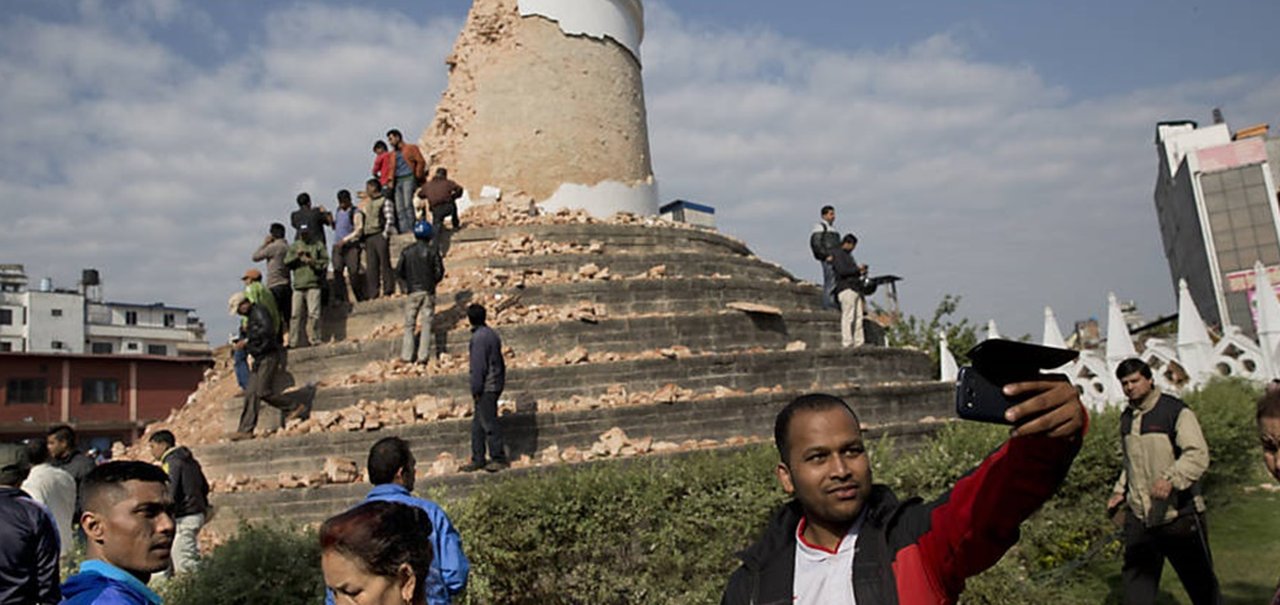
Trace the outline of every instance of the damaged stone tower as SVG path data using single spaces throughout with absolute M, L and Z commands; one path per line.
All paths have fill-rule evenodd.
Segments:
M 639 48 L 644 34 L 642 0 L 475 0 L 464 28 L 449 59 L 449 82 L 433 121 L 418 141 L 432 166 L 443 166 L 476 199 L 484 186 L 498 187 L 506 195 L 524 193 L 548 210 L 564 208 L 583 209 L 600 218 L 621 211 L 644 215 L 656 212 L 657 192 L 651 164 Z

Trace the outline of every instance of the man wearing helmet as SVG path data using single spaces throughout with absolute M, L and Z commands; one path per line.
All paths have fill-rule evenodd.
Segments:
M 413 230 L 416 242 L 402 251 L 395 272 L 407 289 L 408 295 L 405 302 L 405 326 L 400 360 L 410 363 L 418 362 L 424 364 L 429 360 L 431 331 L 437 285 L 444 278 L 445 270 L 439 252 L 435 246 L 431 245 L 432 227 L 425 219 L 415 222 Z M 422 326 L 415 353 L 415 330 L 420 313 L 422 317 Z

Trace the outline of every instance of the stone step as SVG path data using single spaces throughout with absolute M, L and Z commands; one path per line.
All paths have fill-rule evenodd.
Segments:
M 656 314 L 695 313 L 723 310 L 728 303 L 747 301 L 774 306 L 785 312 L 796 310 L 837 314 L 820 308 L 820 289 L 810 284 L 736 278 L 724 279 L 697 277 L 684 279 L 654 279 L 611 281 L 590 281 L 529 286 L 502 290 L 510 296 L 519 296 L 522 304 L 552 307 L 572 307 L 584 301 L 603 306 L 610 317 Z M 358 303 L 349 311 L 336 307 L 325 310 L 322 329 L 327 339 L 337 341 L 362 338 L 381 326 L 403 323 L 403 297 L 389 297 Z M 463 292 L 441 291 L 437 299 L 437 312 L 443 322 L 461 321 L 466 303 L 485 292 Z M 495 324 L 502 330 L 500 317 Z
M 653 225 L 565 224 L 525 225 L 477 228 L 465 225 L 458 231 L 446 230 L 440 243 L 450 254 L 457 252 L 461 255 L 469 255 L 475 250 L 486 249 L 495 242 L 527 236 L 538 242 L 547 242 L 561 244 L 586 244 L 599 241 L 608 251 L 624 251 L 632 253 L 664 252 L 674 250 L 687 250 L 715 254 L 746 256 L 752 253 L 743 242 L 714 231 Z M 394 236 L 391 241 L 392 252 L 397 256 L 400 250 L 414 241 L 410 234 Z
M 836 348 L 840 342 L 839 317 L 835 312 L 797 312 L 776 316 L 727 311 L 681 315 L 663 315 L 607 319 L 592 323 L 573 320 L 497 327 L 505 346 L 512 348 L 517 356 L 536 350 L 558 355 L 582 345 L 590 353 L 634 353 L 681 345 L 694 351 L 737 352 L 759 347 L 769 350 L 780 350 L 795 341 L 803 341 L 808 348 Z M 397 359 L 401 352 L 402 334 L 369 340 L 346 341 L 290 351 L 289 368 L 299 382 L 317 382 L 323 379 L 346 376 L 363 368 L 371 361 Z M 471 333 L 469 329 L 456 327 L 448 332 L 441 330 L 441 322 L 436 322 L 435 351 L 466 357 Z
M 297 525 L 317 524 L 361 501 L 373 486 L 365 482 L 349 484 L 330 484 L 307 488 L 236 492 L 211 493 L 211 502 L 219 511 L 210 524 L 214 531 L 224 536 L 234 533 L 241 521 L 278 523 L 282 519 Z M 589 465 L 628 464 L 659 456 L 665 459 L 675 459 L 707 451 L 699 450 L 695 452 L 679 452 L 624 459 L 602 459 L 573 464 L 560 464 L 513 469 L 496 474 L 480 473 L 457 473 L 433 477 L 421 477 L 416 481 L 415 494 L 434 500 L 445 508 L 466 498 L 476 489 L 493 482 L 585 467 Z M 892 436 L 896 446 L 909 451 L 944 424 L 938 423 L 904 423 L 870 428 L 863 434 L 871 442 L 887 435 Z M 751 446 L 721 446 L 714 451 L 731 451 Z M 415 455 L 419 460 L 419 468 L 423 467 L 424 456 L 415 449 Z M 365 455 L 355 458 L 363 471 Z
M 604 432 L 617 425 L 633 437 L 652 436 L 655 440 L 680 442 L 689 439 L 724 439 L 735 436 L 770 436 L 774 414 L 799 394 L 816 391 L 831 392 L 846 399 L 867 425 L 913 423 L 927 417 L 943 418 L 951 416 L 953 386 L 947 383 L 923 381 L 893 384 L 848 386 L 831 389 L 793 387 L 782 392 L 731 396 L 695 401 L 541 413 L 534 407 L 501 416 L 508 451 L 514 459 L 526 454 L 532 457 L 550 445 L 588 447 Z M 221 479 L 232 473 L 252 477 L 274 477 L 283 472 L 304 474 L 321 470 L 326 456 L 339 456 L 363 461 L 371 443 L 387 435 L 397 435 L 411 442 L 421 460 L 431 460 L 445 451 L 461 459 L 469 457 L 470 417 L 387 427 L 378 431 L 330 432 L 260 438 L 244 441 L 194 446 L 208 477 Z
M 824 349 L 800 351 L 717 353 L 674 360 L 664 358 L 526 368 L 508 368 L 504 398 L 523 406 L 535 405 L 539 402 L 564 401 L 576 396 L 591 398 L 601 396 L 611 385 L 624 384 L 629 392 L 653 392 L 670 383 L 696 391 L 708 391 L 720 386 L 744 392 L 780 385 L 787 390 L 819 389 L 822 385 L 930 380 L 933 374 L 932 361 L 921 352 L 881 347 L 862 347 L 855 349 Z M 338 410 L 361 401 L 407 400 L 423 394 L 458 400 L 470 400 L 469 374 L 462 372 L 394 379 L 372 384 L 319 387 L 313 401 L 314 411 Z M 241 408 L 241 400 L 236 398 L 223 401 L 223 431 L 234 430 Z M 264 404 L 259 427 L 278 426 L 279 413 Z

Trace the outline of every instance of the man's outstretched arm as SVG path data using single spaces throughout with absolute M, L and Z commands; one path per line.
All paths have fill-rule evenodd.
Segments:
M 1012 431 L 1010 439 L 936 501 L 928 505 L 928 518 L 916 543 L 925 568 L 948 595 L 959 595 L 966 579 L 994 565 L 1019 538 L 1018 526 L 1053 495 L 1063 481 L 1080 447 L 1087 424 L 1087 415 L 1073 386 L 1064 380 L 1047 379 L 1005 386 L 1007 396 L 1031 396 L 1028 400 L 1007 410 L 1006 418 L 1014 423 L 1023 422 Z

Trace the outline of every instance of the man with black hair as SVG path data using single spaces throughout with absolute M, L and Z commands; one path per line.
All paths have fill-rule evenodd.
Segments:
M 853 257 L 853 250 L 857 247 L 858 239 L 854 234 L 846 234 L 842 239 L 839 248 L 832 251 L 831 264 L 836 277 L 835 292 L 841 311 L 841 342 L 843 347 L 858 347 L 865 343 L 864 323 L 865 311 L 865 300 L 862 293 L 862 288 L 868 268 L 865 264 L 859 265 Z
M 416 144 L 405 142 L 399 129 L 391 129 L 386 134 L 387 140 L 395 154 L 395 186 L 394 202 L 400 234 L 412 231 L 414 219 L 413 198 L 419 182 L 425 176 L 426 162 Z
M 265 284 L 273 296 L 282 324 L 281 339 L 288 328 L 292 318 L 292 292 L 290 271 L 284 262 L 289 246 L 285 238 L 287 229 L 280 223 L 272 223 L 269 228 L 269 233 L 263 243 L 251 257 L 254 262 L 267 261 L 266 280 Z
M 26 447 L 19 444 L 0 444 L 0 605 L 41 605 L 58 603 L 61 597 L 59 586 L 59 535 L 53 518 L 47 509 L 18 487 L 28 475 L 29 468 Z
M 73 527 L 77 501 L 77 492 L 76 481 L 69 473 L 52 465 L 46 439 L 37 438 L 26 441 L 27 461 L 30 467 L 29 473 L 21 485 L 21 489 L 34 500 L 45 506 L 53 516 L 57 528 L 61 546 L 60 555 L 65 556 L 69 553 L 73 542 Z
M 77 437 L 75 431 L 68 425 L 59 425 L 49 429 L 46 438 L 52 465 L 69 473 L 75 479 L 78 487 L 82 482 L 85 476 L 95 468 L 96 464 L 94 460 L 80 451 L 77 447 Z
M 296 202 L 298 209 L 292 212 L 290 216 L 291 223 L 295 230 L 295 240 L 300 235 L 302 226 L 306 225 L 313 237 L 322 244 L 327 244 L 324 227 L 333 225 L 333 217 L 324 206 L 313 207 L 309 193 L 303 192 L 296 195 Z
M 497 333 L 486 325 L 487 313 L 484 306 L 472 303 L 466 310 L 472 333 L 469 348 L 470 386 L 475 408 L 472 421 L 471 434 L 472 460 L 460 469 L 465 472 L 472 472 L 483 469 L 489 472 L 497 472 L 509 467 L 504 447 L 502 433 L 497 414 L 497 404 L 505 385 L 505 361 L 503 357 L 501 340 Z M 486 446 L 489 460 L 486 464 Z
M 237 292 L 229 299 L 229 307 L 241 316 L 245 317 L 246 349 L 253 358 L 249 387 L 245 391 L 243 407 L 237 431 L 228 436 L 229 440 L 236 441 L 251 438 L 256 427 L 261 403 L 265 401 L 270 405 L 288 413 L 285 421 L 305 416 L 309 407 L 309 403 L 295 403 L 276 392 L 276 374 L 283 371 L 285 354 L 273 329 L 273 319 L 266 309 L 249 301 L 243 292 Z
M 443 167 L 438 167 L 432 178 L 424 183 L 419 193 L 426 200 L 431 216 L 432 225 L 437 234 L 443 233 L 446 218 L 450 218 L 455 232 L 459 227 L 457 201 L 463 194 L 463 188 L 448 177 L 447 169 Z
M 1087 418 L 1074 387 L 1064 380 L 1045 379 L 1005 386 L 1004 395 L 1026 399 L 1006 412 L 1006 419 L 1016 426 L 1009 440 L 939 498 L 927 503 L 916 498 L 900 501 L 888 486 L 874 484 L 865 441 L 857 416 L 841 398 L 823 394 L 804 395 L 792 401 L 775 418 L 775 441 L 781 458 L 774 472 L 784 491 L 794 497 L 776 513 L 761 539 L 741 554 L 743 565 L 732 575 L 721 603 L 730 604 L 798 603 L 804 604 L 956 603 L 967 579 L 994 565 L 1018 539 L 1018 526 L 1056 492 L 1080 447 Z
M 293 308 L 293 321 L 290 331 L 290 348 L 307 347 L 320 342 L 319 328 L 323 301 L 323 289 L 326 282 L 329 259 L 325 246 L 306 223 L 298 227 L 299 238 L 290 245 L 285 257 L 285 265 L 292 270 Z
M 367 281 L 365 292 L 368 299 L 375 299 L 382 295 L 390 296 L 394 292 L 395 284 L 395 277 L 392 270 L 388 240 L 395 230 L 395 222 L 393 206 L 385 197 L 376 179 L 368 179 L 362 197 L 360 209 L 364 216 L 363 233 L 363 241 L 366 254 L 366 273 Z
M 118 604 L 159 605 L 162 599 L 147 586 L 152 574 L 164 571 L 170 565 L 175 526 L 169 511 L 173 505 L 167 486 L 168 475 L 160 467 L 137 461 L 115 461 L 99 466 L 86 477 L 84 484 L 84 509 L 81 524 L 87 537 L 86 560 L 79 566 L 79 572 L 64 583 L 62 590 L 67 605 L 114 605 Z
M 353 205 L 350 191 L 343 189 L 337 192 L 337 208 L 333 213 L 335 240 L 332 250 L 333 284 L 334 300 L 344 305 L 348 303 L 348 275 L 350 280 L 351 294 L 357 302 L 365 300 L 365 278 L 361 263 L 363 226 L 364 220 L 363 213 Z
M 835 275 L 832 265 L 832 257 L 835 251 L 839 247 L 841 239 L 840 233 L 834 229 L 835 211 L 833 206 L 826 205 L 821 208 L 820 215 L 821 220 L 812 229 L 809 242 L 812 256 L 820 263 L 823 276 L 822 295 L 822 307 L 826 309 L 837 309 L 835 290 Z
M 1205 504 L 1200 494 L 1199 481 L 1209 466 L 1209 450 L 1194 412 L 1185 403 L 1155 387 L 1151 368 L 1140 359 L 1132 358 L 1120 363 L 1115 372 L 1129 404 L 1121 414 L 1120 429 L 1123 460 L 1122 471 L 1106 507 L 1114 511 L 1125 505 L 1124 535 L 1125 549 L 1122 573 L 1126 605 L 1154 603 L 1166 557 L 1173 567 L 1194 605 L 1222 603 L 1219 585 L 1213 566 L 1204 517 Z
M 463 550 L 459 533 L 441 507 L 434 502 L 412 496 L 415 480 L 416 461 L 407 442 L 398 437 L 384 437 L 371 446 L 367 462 L 368 478 L 374 486 L 362 503 L 373 501 L 395 502 L 418 508 L 425 512 L 432 525 L 431 539 L 434 556 L 423 587 L 427 605 L 446 605 L 466 587 L 469 571 L 469 562 Z M 326 590 L 326 604 L 334 604 L 332 592 Z
M 160 430 L 151 435 L 148 442 L 150 452 L 169 476 L 169 493 L 173 506 L 172 514 L 175 522 L 175 532 L 172 549 L 172 569 L 174 574 L 182 574 L 194 569 L 200 558 L 198 535 L 205 522 L 209 507 L 208 500 L 209 485 L 199 463 L 187 447 L 178 447 L 173 432 L 166 430 Z

